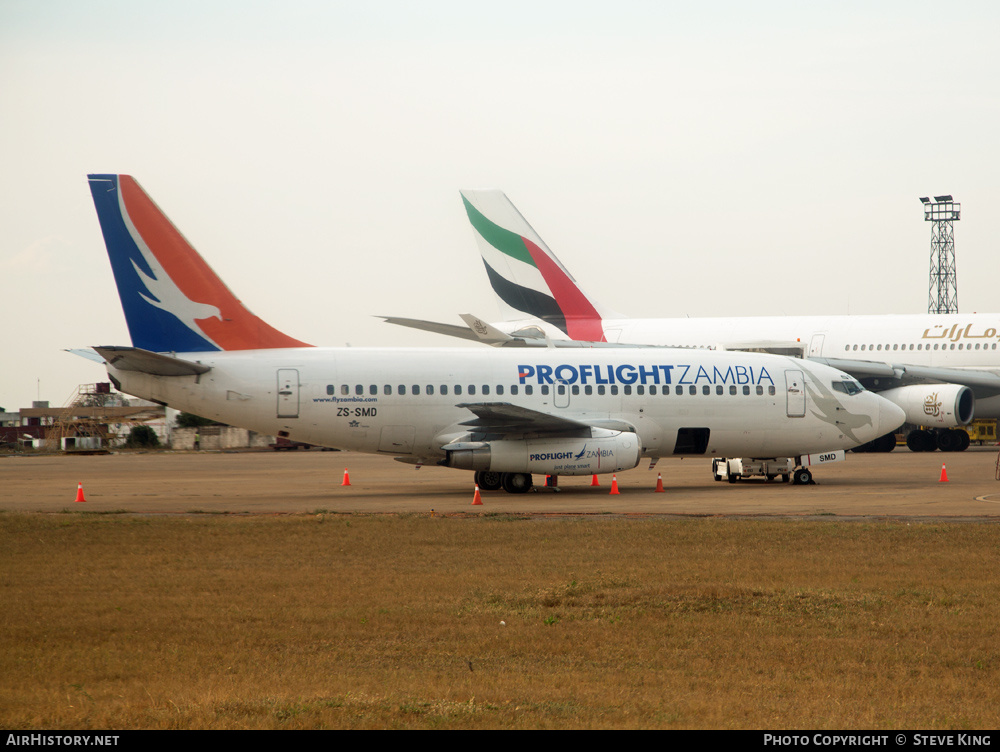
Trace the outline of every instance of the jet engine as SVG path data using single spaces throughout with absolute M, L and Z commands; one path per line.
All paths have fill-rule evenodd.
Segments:
M 509 473 L 529 473 L 553 475 L 587 475 L 616 472 L 634 468 L 640 462 L 641 444 L 635 433 L 594 428 L 592 437 L 517 439 L 505 439 L 481 442 L 457 442 L 443 446 L 448 456 L 439 464 L 460 469 Z
M 968 425 L 974 417 L 975 399 L 973 392 L 966 386 L 954 384 L 930 384 L 905 386 L 878 392 L 879 395 L 893 402 L 905 411 L 907 423 L 930 427 L 948 428 Z

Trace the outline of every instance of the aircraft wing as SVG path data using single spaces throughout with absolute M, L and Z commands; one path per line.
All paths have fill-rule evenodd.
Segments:
M 93 348 L 109 364 L 120 370 L 140 372 L 160 376 L 173 376 L 196 375 L 208 372 L 211 368 L 202 364 L 138 348 L 117 346 L 106 346 Z
M 811 360 L 825 364 L 843 371 L 860 380 L 873 378 L 894 380 L 891 386 L 900 386 L 912 383 L 952 383 L 969 387 L 978 399 L 1000 395 L 1000 374 L 989 371 L 954 368 L 921 366 L 902 363 L 891 363 L 830 358 L 809 358 Z
M 467 408 L 476 415 L 474 419 L 460 423 L 464 427 L 468 427 L 478 432 L 493 433 L 547 433 L 589 430 L 592 426 L 587 423 L 538 411 L 504 402 L 492 402 L 490 403 L 463 403 L 455 406 Z
M 579 433 L 590 435 L 594 428 L 617 431 L 636 432 L 636 427 L 624 421 L 611 419 L 601 419 L 585 421 L 551 414 L 503 402 L 491 402 L 487 403 L 463 403 L 455 406 L 467 408 L 477 416 L 473 419 L 458 424 L 475 432 L 497 434 L 526 434 Z

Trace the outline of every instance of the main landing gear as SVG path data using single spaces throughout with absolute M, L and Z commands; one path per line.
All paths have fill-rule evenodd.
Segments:
M 968 432 L 960 428 L 946 429 L 929 430 L 923 429 L 911 431 L 907 437 L 907 447 L 913 452 L 927 452 L 939 449 L 944 452 L 964 451 L 970 445 L 970 438 Z
M 475 475 L 475 482 L 482 491 L 494 491 L 502 489 L 509 493 L 518 494 L 526 493 L 532 488 L 533 482 L 531 474 L 527 473 L 504 473 L 489 471 L 477 471 Z

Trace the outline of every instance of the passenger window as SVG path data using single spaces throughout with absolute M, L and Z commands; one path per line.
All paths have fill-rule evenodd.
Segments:
M 571 391 L 573 395 L 579 395 L 580 391 L 578 385 L 574 385 L 571 387 Z
M 420 389 L 419 385 L 414 385 L 412 388 L 412 394 L 415 395 L 419 395 L 420 393 Z
M 476 393 L 476 389 L 475 385 L 469 385 L 468 388 L 467 394 L 471 396 L 475 395 Z
M 680 384 L 675 387 L 675 391 L 676 395 L 681 396 L 683 395 L 683 388 Z
M 719 395 L 723 395 L 724 391 L 723 386 L 721 385 L 717 385 L 716 388 L 716 394 Z
M 378 394 L 378 390 L 377 385 L 373 384 L 369 386 L 369 394 L 373 396 Z
M 631 395 L 632 391 L 632 389 L 631 385 L 627 385 L 623 386 L 623 394 L 626 395 Z
M 730 395 L 736 395 L 737 393 L 737 387 L 734 385 L 730 385 L 729 390 Z
M 589 396 L 593 394 L 593 387 L 590 385 L 586 385 L 584 389 L 585 390 L 585 394 Z
M 549 386 L 547 385 L 541 385 L 540 391 L 543 396 L 547 396 L 549 393 Z
M 448 386 L 446 385 L 441 385 L 440 388 L 440 393 L 443 397 L 448 395 Z
M 433 395 L 434 393 L 434 386 L 432 385 L 427 385 L 426 388 L 426 392 L 424 392 L 428 395 Z
M 387 396 L 392 394 L 392 389 L 391 385 L 384 385 L 383 390 L 384 395 L 388 395 Z
M 533 386 L 531 385 L 526 385 L 525 388 L 525 395 L 530 396 L 533 394 Z
M 400 395 L 406 395 L 406 389 L 405 385 L 398 385 L 397 388 L 397 394 Z
M 341 385 L 341 395 L 345 396 L 350 394 L 349 393 L 349 386 L 345 384 L 346 385 Z
M 744 385 L 742 389 L 743 395 L 745 396 L 749 396 L 750 392 L 750 390 L 749 386 L 745 385 Z
M 757 385 L 756 388 L 756 393 L 758 396 L 762 396 L 764 392 L 763 387 L 762 385 Z
M 519 386 L 517 385 L 512 385 L 511 388 L 511 394 L 515 396 L 519 394 Z
M 490 389 L 489 385 L 483 385 L 482 390 L 482 394 L 485 395 L 489 395 L 490 393 Z
M 363 393 L 363 386 L 359 384 L 355 386 L 355 394 L 358 395 L 362 395 Z
M 697 387 L 693 385 L 689 386 L 689 394 L 692 395 L 696 395 L 697 393 Z
M 610 393 L 613 397 L 614 396 L 618 394 L 618 386 L 613 384 L 610 388 Z
M 462 395 L 462 386 L 460 385 L 455 385 L 454 389 L 454 393 L 457 397 L 458 396 Z
M 329 395 L 333 395 L 335 393 L 335 389 L 333 385 L 327 385 L 326 389 L 326 393 Z
M 499 395 L 503 395 L 504 393 L 504 386 L 502 385 L 497 385 L 496 390 L 496 394 Z

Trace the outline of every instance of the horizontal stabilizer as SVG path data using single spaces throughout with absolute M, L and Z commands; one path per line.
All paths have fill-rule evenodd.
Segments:
M 492 325 L 475 316 L 468 314 L 460 314 L 461 318 L 468 326 L 471 331 L 484 343 L 494 345 L 513 341 L 515 338 L 501 331 Z
M 396 317 L 378 316 L 388 323 L 446 335 L 479 342 L 479 336 L 467 327 L 424 320 Z
M 533 334 L 520 334 L 516 332 L 509 335 L 469 314 L 462 314 L 462 318 L 468 322 L 468 327 L 424 320 L 395 317 L 378 316 L 388 323 L 394 324 L 501 347 L 544 347 L 567 348 L 638 348 L 661 347 L 630 343 L 620 343 L 600 341 L 596 342 L 566 339 L 547 339 Z M 478 327 L 474 322 L 478 322 L 483 328 Z
M 106 362 L 104 357 L 100 356 L 91 348 L 72 348 L 64 350 L 67 352 L 78 356 L 96 363 L 102 365 Z
M 210 371 L 211 367 L 198 363 L 133 347 L 106 346 L 92 348 L 103 357 L 108 364 L 119 370 L 139 372 L 159 376 L 181 376 L 198 375 Z

